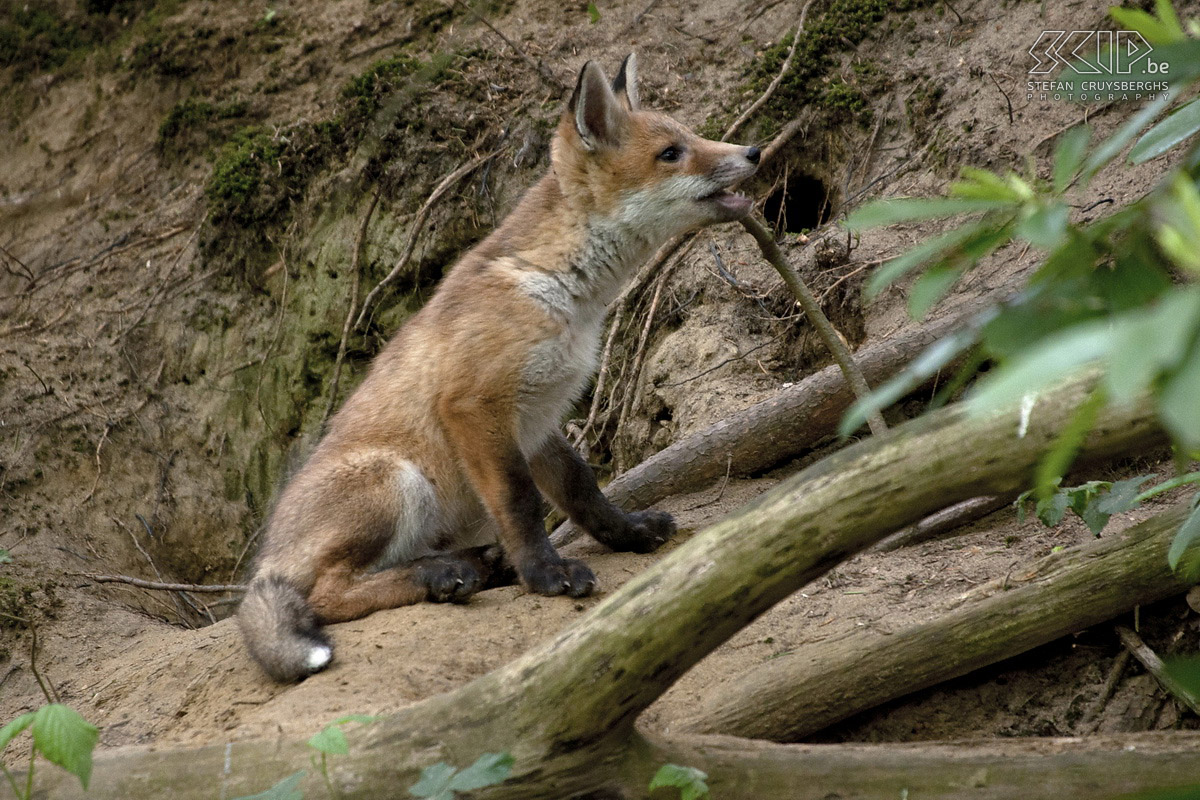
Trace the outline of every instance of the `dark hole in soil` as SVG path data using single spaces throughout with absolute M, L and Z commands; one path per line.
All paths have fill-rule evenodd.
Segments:
M 812 230 L 828 220 L 833 213 L 833 200 L 824 184 L 820 179 L 804 174 L 792 174 L 784 185 L 776 189 L 765 201 L 763 210 L 766 218 L 778 232 L 798 233 Z

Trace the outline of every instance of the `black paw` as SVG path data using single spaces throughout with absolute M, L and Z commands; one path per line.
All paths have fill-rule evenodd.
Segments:
M 427 600 L 434 602 L 464 602 L 472 595 L 482 588 L 483 580 L 478 570 L 469 562 L 450 556 L 436 556 L 419 560 L 417 564 L 419 578 L 428 589 Z
M 530 591 L 538 594 L 552 596 L 565 594 L 572 597 L 581 597 L 591 594 L 596 584 L 595 575 L 588 566 L 581 561 L 570 559 L 563 560 L 536 562 L 522 565 L 519 571 L 522 584 Z
M 648 553 L 656 550 L 676 533 L 676 524 L 669 513 L 658 511 L 640 511 L 623 515 L 626 523 L 624 528 L 617 532 L 606 532 L 607 535 L 595 537 L 600 541 L 616 551 L 625 552 Z

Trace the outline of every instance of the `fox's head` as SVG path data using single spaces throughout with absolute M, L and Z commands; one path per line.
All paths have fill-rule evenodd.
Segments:
M 570 201 L 585 211 L 642 230 L 648 239 L 663 240 L 682 232 L 715 223 L 736 220 L 750 212 L 751 199 L 728 191 L 733 185 L 755 173 L 760 156 L 759 149 L 703 139 L 667 115 L 639 108 L 636 57 L 628 55 L 611 86 L 598 64 L 585 63 L 552 145 L 552 161 L 561 189 Z

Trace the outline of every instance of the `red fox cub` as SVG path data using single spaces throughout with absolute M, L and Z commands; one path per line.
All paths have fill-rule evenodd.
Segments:
M 604 498 L 590 469 L 559 432 L 559 422 L 593 375 L 605 310 L 640 264 L 670 237 L 692 229 L 740 218 L 750 212 L 751 200 L 727 190 L 756 171 L 760 150 L 702 139 L 665 115 L 639 109 L 635 57 L 628 56 L 611 86 L 597 64 L 585 63 L 551 145 L 551 171 L 532 187 L 498 229 L 461 258 L 432 297 L 375 359 L 365 379 L 330 422 L 325 436 L 277 499 L 238 619 L 250 652 L 272 678 L 289 682 L 325 668 L 332 658 L 332 644 L 320 626 L 422 601 L 462 601 L 481 589 L 515 578 L 532 593 L 578 597 L 593 592 L 596 577 L 584 563 L 558 556 L 543 529 L 542 493 L 591 536 L 614 550 L 648 552 L 658 547 L 676 531 L 672 517 L 661 512 L 624 513 Z

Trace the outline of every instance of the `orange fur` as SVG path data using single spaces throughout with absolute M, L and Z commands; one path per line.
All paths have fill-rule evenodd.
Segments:
M 527 589 L 545 594 L 586 595 L 596 582 L 587 566 L 555 554 L 543 530 L 540 489 L 600 541 L 621 549 L 652 550 L 675 530 L 668 516 L 660 513 L 624 514 L 604 500 L 589 469 L 562 438 L 557 423 L 591 378 L 605 309 L 640 263 L 664 240 L 685 230 L 735 218 L 749 210 L 748 201 L 724 190 L 753 172 L 758 150 L 701 139 L 666 116 L 637 108 L 636 63 L 630 56 L 612 88 L 594 63 L 585 65 L 552 144 L 552 171 L 532 187 L 500 227 L 459 261 L 427 304 L 404 326 L 373 363 L 367 377 L 330 422 L 325 436 L 276 501 L 240 620 L 250 651 L 274 678 L 289 681 L 326 666 L 332 649 L 319 626 L 426 599 L 460 601 L 504 572 L 498 552 L 472 549 L 499 541 L 504 559 Z

